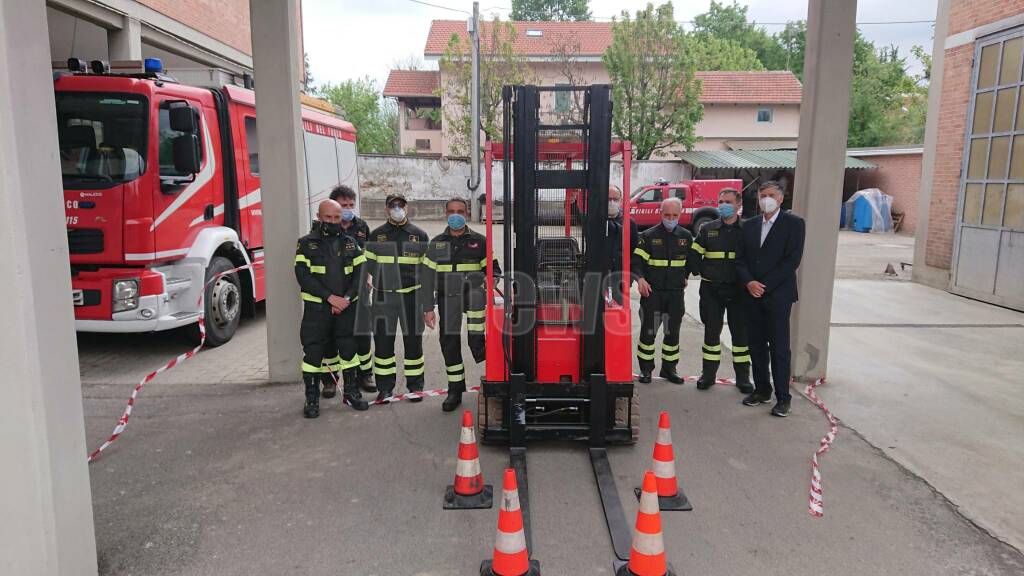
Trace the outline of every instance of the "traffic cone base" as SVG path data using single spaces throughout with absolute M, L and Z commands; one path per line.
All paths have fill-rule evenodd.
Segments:
M 448 485 L 444 496 L 443 509 L 449 510 L 458 509 L 489 509 L 493 507 L 493 487 L 490 485 L 485 485 L 482 491 L 474 495 L 461 495 L 456 493 L 453 485 Z
M 658 498 L 660 511 L 692 511 L 693 507 L 680 487 L 675 496 L 665 497 L 659 496 Z M 634 489 L 634 493 L 639 501 L 642 491 L 639 487 Z
M 615 576 L 635 576 L 629 569 L 627 561 L 621 561 L 615 560 L 613 566 Z M 677 576 L 677 574 L 674 570 L 673 566 L 669 563 L 667 566 L 667 570 L 664 576 Z
M 539 560 L 529 559 L 529 567 L 528 571 L 519 576 L 541 576 Z M 492 568 L 492 560 L 484 560 L 481 565 L 480 570 L 480 576 L 501 576 L 494 572 Z

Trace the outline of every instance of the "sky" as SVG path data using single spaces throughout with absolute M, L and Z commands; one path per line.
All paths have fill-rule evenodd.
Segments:
M 393 63 L 415 57 L 421 59 L 431 20 L 440 19 L 467 19 L 472 10 L 472 0 L 422 0 L 448 9 L 428 6 L 409 0 L 302 0 L 305 50 L 309 54 L 314 82 L 318 84 L 368 76 L 382 89 Z M 933 26 L 929 23 L 912 24 L 868 25 L 867 22 L 899 22 L 935 19 L 937 0 L 859 0 L 857 19 L 862 33 L 877 45 L 898 45 L 901 55 L 909 56 L 912 45 L 921 45 L 931 52 Z M 740 4 L 748 5 L 748 18 L 763 23 L 770 34 L 781 30 L 784 26 L 771 24 L 806 18 L 807 0 L 740 0 Z M 596 20 L 607 20 L 626 9 L 634 11 L 647 5 L 647 0 L 590 0 L 590 11 Z M 707 10 L 711 0 L 675 0 L 676 20 L 687 21 Z M 489 18 L 495 13 L 507 19 L 512 0 L 480 0 L 482 17 Z

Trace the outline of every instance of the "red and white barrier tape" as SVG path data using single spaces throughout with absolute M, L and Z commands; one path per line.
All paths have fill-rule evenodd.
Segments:
M 195 348 L 174 358 L 156 370 L 146 374 L 140 382 L 136 384 L 122 414 L 108 439 L 88 456 L 87 463 L 91 463 L 98 458 L 100 454 L 118 439 L 123 433 L 127 426 L 136 399 L 143 386 L 151 381 L 159 374 L 171 369 L 196 355 L 204 345 L 206 337 L 205 324 L 205 313 L 204 300 L 206 288 L 221 277 L 250 268 L 254 265 L 250 264 L 231 269 L 218 274 L 203 284 L 198 304 L 200 315 L 198 321 L 198 327 L 200 335 L 200 342 Z
M 812 470 L 809 497 L 809 512 L 813 517 L 823 517 L 822 478 L 819 463 L 819 457 L 830 450 L 837 434 L 838 424 L 835 417 L 815 393 L 815 388 L 825 383 L 825 379 L 819 379 L 805 387 L 805 395 L 824 412 L 830 424 L 829 432 L 822 438 L 819 447 L 812 456 L 811 463 Z

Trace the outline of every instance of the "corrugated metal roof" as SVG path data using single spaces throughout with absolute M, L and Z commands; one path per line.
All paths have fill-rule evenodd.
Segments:
M 731 151 L 691 151 L 675 152 L 675 155 L 685 162 L 697 168 L 710 169 L 796 169 L 796 150 L 733 150 Z M 846 156 L 846 169 L 877 169 L 876 165 L 860 159 Z

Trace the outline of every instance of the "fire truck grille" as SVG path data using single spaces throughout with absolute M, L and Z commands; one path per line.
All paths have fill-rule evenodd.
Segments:
M 104 252 L 104 235 L 102 230 L 96 229 L 69 229 L 67 232 L 68 236 L 69 252 L 72 254 L 92 254 Z

